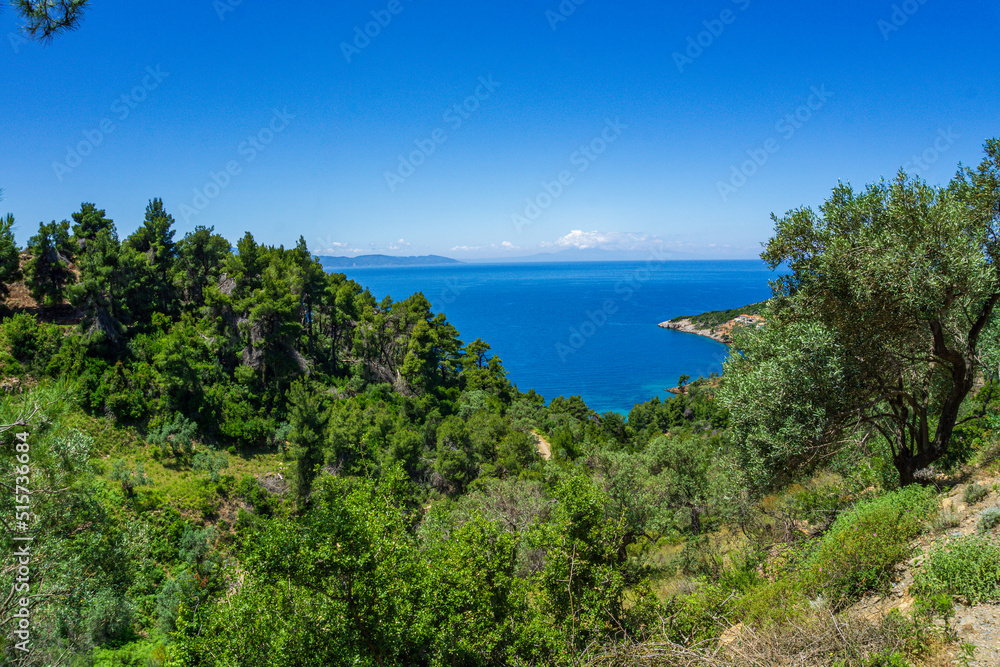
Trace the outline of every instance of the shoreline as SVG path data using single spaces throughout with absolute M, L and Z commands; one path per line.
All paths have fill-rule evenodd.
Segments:
M 710 338 L 726 345 L 730 345 L 729 337 L 724 333 L 718 332 L 714 332 L 710 329 L 697 327 L 690 318 L 684 318 L 677 321 L 667 321 L 659 323 L 659 327 L 661 328 L 694 334 Z

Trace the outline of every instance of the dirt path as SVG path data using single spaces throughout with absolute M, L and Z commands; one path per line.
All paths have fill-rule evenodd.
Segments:
M 532 432 L 535 436 L 537 440 L 537 450 L 544 460 L 551 460 L 552 456 L 550 443 L 541 436 L 538 432 L 533 430 Z

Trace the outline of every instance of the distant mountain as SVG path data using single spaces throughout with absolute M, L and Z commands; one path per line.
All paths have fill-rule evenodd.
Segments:
M 638 261 L 668 259 L 687 259 L 690 255 L 674 251 L 656 251 L 655 254 L 650 250 L 607 250 L 596 248 L 571 248 L 549 253 L 538 253 L 527 256 L 476 260 L 478 262 L 526 263 L 537 262 L 585 262 L 608 261 Z
M 354 268 L 377 267 L 422 266 L 453 264 L 463 263 L 457 260 L 437 255 L 415 256 L 392 256 L 376 254 L 374 255 L 363 255 L 355 257 L 331 256 L 318 256 L 323 268 Z

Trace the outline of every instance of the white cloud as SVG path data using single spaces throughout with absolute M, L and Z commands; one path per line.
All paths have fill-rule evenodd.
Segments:
M 341 249 L 349 247 L 350 243 L 333 241 L 330 237 L 325 239 L 319 238 L 318 240 L 317 248 L 314 252 L 314 254 L 323 255 L 335 253 L 342 250 Z
M 554 242 L 541 242 L 540 247 L 547 247 L 590 249 L 595 248 L 605 250 L 637 250 L 655 247 L 663 247 L 666 243 L 662 238 L 652 235 L 627 232 L 614 232 L 573 230 Z
M 451 248 L 451 251 L 468 251 L 479 250 L 482 246 L 473 246 L 464 245 L 460 246 L 455 246 Z

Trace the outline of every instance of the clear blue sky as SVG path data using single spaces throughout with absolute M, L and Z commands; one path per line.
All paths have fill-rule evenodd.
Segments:
M 754 257 L 772 229 L 770 214 L 821 202 L 839 179 L 859 185 L 894 173 L 917 154 L 937 159 L 911 168 L 932 183 L 947 182 L 959 162 L 978 163 L 985 138 L 1000 135 L 1000 10 L 995 2 L 926 0 L 811 3 L 718 0 L 689 3 L 584 1 L 534 0 L 463 2 L 422 0 L 267 3 L 257 0 L 187 0 L 165 3 L 94 0 L 80 29 L 45 46 L 18 43 L 19 16 L 7 5 L 0 14 L 3 108 L 0 129 L 0 212 L 14 212 L 22 244 L 42 220 L 65 219 L 86 200 L 106 209 L 124 235 L 139 226 L 148 198 L 161 197 L 178 222 L 179 236 L 202 223 L 234 240 L 248 229 L 263 243 L 291 245 L 302 234 L 312 250 L 328 254 L 443 254 L 461 258 L 520 255 L 575 246 L 642 248 L 652 244 L 702 257 Z M 421 163 L 410 172 L 399 156 Z M 742 165 L 755 154 L 763 165 Z M 732 167 L 752 173 L 744 182 Z

